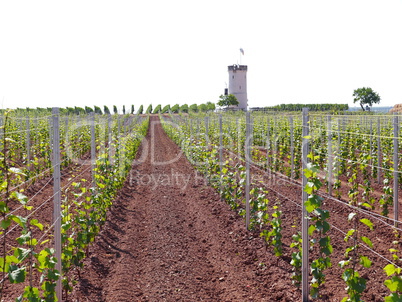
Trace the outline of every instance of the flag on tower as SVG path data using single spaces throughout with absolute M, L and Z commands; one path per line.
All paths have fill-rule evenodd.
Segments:
M 244 55 L 244 51 L 241 47 L 240 50 L 240 51 L 242 55 Z

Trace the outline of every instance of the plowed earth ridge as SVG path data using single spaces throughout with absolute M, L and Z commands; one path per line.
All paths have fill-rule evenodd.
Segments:
M 301 292 L 291 285 L 290 277 L 291 273 L 288 263 L 277 258 L 268 250 L 262 239 L 245 230 L 243 219 L 232 210 L 194 169 L 176 145 L 167 137 L 160 124 L 158 117 L 151 117 L 149 131 L 142 143 L 130 175 L 115 201 L 108 215 L 108 219 L 102 231 L 91 248 L 79 281 L 67 301 L 192 301 L 300 301 Z

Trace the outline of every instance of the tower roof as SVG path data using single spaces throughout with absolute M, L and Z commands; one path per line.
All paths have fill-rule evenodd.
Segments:
M 247 65 L 242 65 L 235 64 L 228 66 L 228 71 L 239 71 L 237 70 L 247 71 Z

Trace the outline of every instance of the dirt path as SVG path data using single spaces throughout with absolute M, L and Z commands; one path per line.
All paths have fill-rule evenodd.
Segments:
M 268 252 L 260 238 L 250 238 L 251 234 L 245 231 L 243 219 L 230 209 L 194 170 L 179 149 L 165 134 L 157 117 L 151 117 L 150 130 L 141 147 L 137 158 L 145 160 L 134 165 L 131 174 L 109 214 L 108 221 L 96 242 L 92 247 L 80 280 L 70 297 L 69 301 L 204 301 L 298 301 L 301 295 L 290 283 L 289 267 Z

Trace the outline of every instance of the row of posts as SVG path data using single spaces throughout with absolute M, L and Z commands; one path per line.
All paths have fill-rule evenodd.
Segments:
M 60 145 L 60 137 L 61 133 L 60 128 L 60 112 L 59 108 L 52 108 L 52 114 L 49 118 L 50 126 L 49 136 L 51 149 L 52 147 L 51 159 L 53 170 L 53 217 L 54 239 L 55 258 L 57 259 L 56 269 L 61 273 L 62 269 L 61 252 L 62 254 L 61 237 L 61 175 L 60 171 L 61 165 L 61 160 L 60 156 L 61 152 Z M 92 182 L 92 186 L 95 187 L 94 171 L 96 160 L 95 119 L 95 114 L 92 113 L 88 122 L 88 116 L 84 117 L 87 119 L 85 123 L 89 123 L 91 131 L 91 148 Z M 26 158 L 29 162 L 31 158 L 31 124 L 28 116 L 25 121 L 25 136 Z M 117 124 L 119 134 L 122 129 L 125 135 L 126 134 L 130 125 L 134 121 L 131 119 L 122 121 L 118 117 Z M 62 277 L 60 274 L 60 277 L 56 283 L 56 294 L 58 301 L 62 301 Z M 107 119 L 108 143 L 110 147 L 112 140 L 112 133 L 111 128 L 112 120 L 112 116 L 108 115 Z M 0 131 L 0 149 L 3 149 L 3 131 Z M 65 120 L 65 130 L 67 136 L 68 128 L 68 117 Z M 4 125 L 4 120 L 3 116 L 0 116 L 0 127 Z M 38 125 L 38 117 L 35 120 L 35 129 Z M 109 148 L 109 157 L 111 158 L 112 148 Z
M 57 259 L 56 268 L 60 273 L 60 276 L 56 283 L 56 294 L 58 301 L 62 301 L 62 265 L 61 256 L 62 252 L 61 237 L 61 179 L 60 168 L 61 164 L 60 155 L 61 150 L 60 147 L 60 123 L 59 108 L 52 108 L 52 129 L 53 129 L 51 137 L 52 145 L 52 161 L 54 185 L 53 189 L 54 191 L 54 210 L 53 214 L 54 240 L 55 258 Z M 96 188 L 95 183 L 94 171 L 96 163 L 96 151 L 95 128 L 95 115 L 91 113 L 89 122 L 91 131 L 91 149 L 92 181 L 92 187 Z M 109 115 L 107 124 L 108 130 L 108 143 L 110 147 L 112 140 L 111 122 L 112 123 L 111 115 Z M 118 123 L 118 127 L 120 130 L 120 123 Z M 109 148 L 109 152 L 111 152 L 111 148 Z
M 307 184 L 307 179 L 303 172 L 302 183 L 302 278 L 302 294 L 303 302 L 308 301 L 309 293 L 309 238 L 308 234 L 309 222 L 309 215 L 304 205 L 308 198 L 308 194 L 303 190 Z M 245 197 L 246 203 L 246 228 L 249 229 L 250 221 L 250 165 L 252 160 L 251 155 L 251 151 L 253 136 L 253 124 L 249 111 L 246 114 L 246 136 L 245 143 L 246 179 Z M 399 161 L 398 157 L 399 141 L 399 121 L 396 114 L 393 118 L 393 192 L 395 226 L 397 225 L 398 217 L 398 169 Z M 310 125 L 308 109 L 304 108 L 302 112 L 302 170 L 306 169 L 309 161 L 308 156 L 310 152 Z M 328 138 L 327 153 L 328 151 L 327 161 L 328 193 L 332 196 L 333 174 L 333 163 L 334 157 L 332 147 L 332 125 L 331 116 L 327 117 L 327 134 Z M 219 122 L 219 148 L 220 170 L 221 176 L 223 165 L 223 141 L 222 116 L 220 115 L 218 120 Z M 378 182 L 380 182 L 381 158 L 382 158 L 381 149 L 381 128 L 380 119 L 378 119 L 377 153 L 378 159 Z M 293 125 L 293 118 L 289 117 L 290 127 L 290 138 L 291 142 L 290 147 L 291 157 L 291 177 L 294 178 L 294 148 Z M 269 123 L 267 129 L 267 164 L 268 170 L 270 165 L 268 153 L 270 148 L 269 133 Z M 338 119 L 338 154 L 341 142 L 340 127 L 340 123 Z M 372 150 L 372 123 L 371 121 L 370 142 L 370 150 Z M 208 117 L 205 118 L 206 132 L 208 136 Z
M 51 140 L 53 147 L 53 164 L 54 192 L 54 224 L 55 246 L 55 256 L 58 260 L 56 268 L 61 273 L 61 219 L 60 215 L 61 211 L 60 174 L 60 133 L 59 108 L 53 108 L 52 113 L 52 123 L 53 133 Z M 250 175 L 251 149 L 253 137 L 253 124 L 251 119 L 250 112 L 246 112 L 246 138 L 245 143 L 246 173 L 246 228 L 249 229 L 250 219 Z M 396 226 L 398 219 L 398 169 L 399 161 L 398 157 L 399 139 L 399 120 L 396 114 L 393 119 L 393 180 L 394 219 Z M 308 301 L 308 273 L 309 269 L 308 264 L 308 215 L 303 205 L 302 214 L 302 237 L 307 239 L 302 241 L 303 254 L 302 279 L 302 289 L 303 301 Z M 310 130 L 308 109 L 304 108 L 302 114 L 302 169 L 304 170 L 308 161 L 308 156 L 310 143 L 309 138 L 309 128 Z M 327 164 L 328 174 L 328 191 L 331 196 L 332 190 L 332 176 L 333 164 L 332 141 L 332 132 L 331 117 L 328 115 L 328 133 L 328 160 Z M 378 119 L 377 132 L 378 182 L 380 182 L 381 152 L 381 128 L 380 119 Z M 218 120 L 220 133 L 219 138 L 219 147 L 220 169 L 222 176 L 223 162 L 223 135 L 222 116 L 220 115 Z M 291 176 L 294 177 L 294 149 L 293 126 L 293 118 L 289 117 L 290 126 L 291 154 Z M 95 134 L 95 125 L 94 114 L 91 118 L 91 158 L 95 159 L 96 155 Z M 26 126 L 28 130 L 26 142 L 28 159 L 30 157 L 30 136 L 29 132 L 30 126 L 28 118 Z M 61 301 L 61 278 L 59 278 L 56 287 L 56 293 L 59 301 Z M 269 133 L 269 124 L 267 130 L 267 154 L 270 148 Z M 340 123 L 338 119 L 338 146 L 340 146 Z M 372 144 L 372 121 L 370 124 L 370 151 Z M 111 143 L 111 133 L 110 129 L 111 119 L 109 115 L 108 125 L 109 123 L 109 143 Z M 303 189 L 302 198 L 303 204 L 307 199 L 307 194 Z M 208 135 L 208 130 L 209 121 L 206 116 L 205 121 L 206 132 Z M 304 189 L 307 180 L 303 174 L 302 185 Z M 241 129 L 237 119 L 237 131 Z M 269 156 L 267 156 L 267 163 L 269 168 Z

